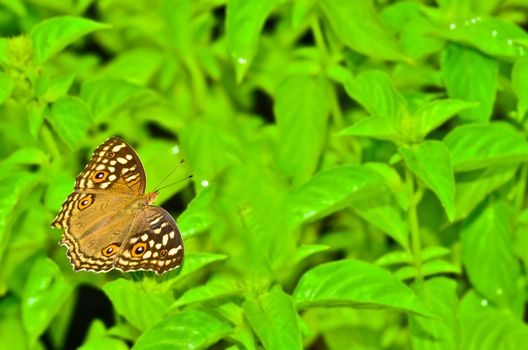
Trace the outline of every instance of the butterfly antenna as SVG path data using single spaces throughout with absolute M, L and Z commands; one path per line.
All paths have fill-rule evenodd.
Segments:
M 178 184 L 182 182 L 190 179 L 193 178 L 193 175 L 189 175 L 189 176 L 174 183 L 172 183 L 168 185 L 161 187 L 154 191 L 154 192 L 158 192 L 162 189 Z
M 165 180 L 170 177 L 179 166 L 180 165 L 185 162 L 185 159 L 182 159 L 177 166 L 172 169 L 167 176 L 166 175 L 156 187 L 157 189 L 152 192 L 157 192 L 162 188 L 158 188 L 161 185 L 162 185 Z

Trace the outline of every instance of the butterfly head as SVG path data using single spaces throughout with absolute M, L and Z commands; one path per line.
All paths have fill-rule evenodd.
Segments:
M 149 205 L 153 204 L 156 200 L 159 194 L 159 191 L 154 191 L 156 192 L 153 192 L 145 194 L 145 197 L 147 205 Z

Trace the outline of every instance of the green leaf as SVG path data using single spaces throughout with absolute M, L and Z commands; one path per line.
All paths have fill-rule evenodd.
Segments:
M 461 272 L 460 267 L 448 261 L 444 260 L 432 260 L 423 263 L 421 267 L 421 276 L 424 277 L 434 276 L 440 274 L 460 274 Z M 394 274 L 398 279 L 403 280 L 414 279 L 418 276 L 417 269 L 413 266 L 405 266 L 398 269 Z
M 384 130 L 392 128 L 396 128 L 396 123 L 407 108 L 405 99 L 396 89 L 391 79 L 386 73 L 376 70 L 368 70 L 362 72 L 352 80 L 346 83 L 345 87 L 348 95 L 362 105 L 369 114 L 377 119 L 378 126 Z
M 320 0 L 319 4 L 330 23 L 342 41 L 352 49 L 363 54 L 377 59 L 394 61 L 403 60 L 407 60 L 392 32 L 385 26 L 377 14 L 373 5 L 372 0 L 358 1 Z
M 396 250 L 398 251 L 393 251 L 385 254 L 376 260 L 375 264 L 379 266 L 387 266 L 403 264 L 408 264 L 412 263 L 413 259 L 412 255 L 406 251 Z
M 0 104 L 4 103 L 9 97 L 10 97 L 15 85 L 14 82 L 11 77 L 1 71 L 0 72 Z
M 121 340 L 108 337 L 100 337 L 98 338 L 90 339 L 79 347 L 76 349 L 81 350 L 98 350 L 102 349 L 121 350 L 125 350 L 130 349 L 125 342 Z
M 528 110 L 528 58 L 524 58 L 519 60 L 514 64 L 511 75 L 511 79 L 512 87 L 518 99 L 517 104 L 517 120 L 521 121 L 524 119 L 525 115 Z
M 450 44 L 446 46 L 445 53 L 442 60 L 442 71 L 446 82 L 446 86 L 449 97 L 454 98 L 458 98 L 467 101 L 480 103 L 474 108 L 460 112 L 460 114 L 463 119 L 474 122 L 483 122 L 488 121 L 491 117 L 497 87 L 498 69 L 498 64 L 496 60 L 485 55 L 473 49 L 455 44 Z
M 343 260 L 322 264 L 309 270 L 302 276 L 294 292 L 294 299 L 299 308 L 326 306 L 349 306 L 353 308 L 392 309 L 416 313 L 422 315 L 432 315 L 416 296 L 413 291 L 387 271 L 371 264 L 355 260 Z
M 354 200 L 369 198 L 375 199 L 381 192 L 386 191 L 380 178 L 374 171 L 362 166 L 354 165 L 345 165 L 326 170 L 319 173 L 314 176 L 305 184 L 292 192 L 291 202 L 295 221 L 300 222 L 314 220 L 346 207 Z
M 182 237 L 185 239 L 208 229 L 213 222 L 214 218 L 211 212 L 211 206 L 213 202 L 215 190 L 214 186 L 210 185 L 201 191 L 196 197 L 192 199 L 185 211 L 180 214 L 177 220 L 178 225 L 181 231 Z
M 506 57 L 511 58 L 522 57 L 525 53 L 525 46 L 521 43 L 528 38 L 528 34 L 520 27 L 511 21 L 499 18 L 483 18 L 477 16 L 472 18 L 464 18 L 458 21 L 453 22 L 436 31 L 435 34 L 444 38 L 466 45 L 470 45 L 489 55 L 502 58 Z
M 395 124 L 396 123 L 386 123 L 379 118 L 370 117 L 366 117 L 358 121 L 353 125 L 342 130 L 339 134 L 344 135 L 368 137 L 380 140 L 384 140 L 391 141 L 397 144 L 401 141 L 401 137 Z
M 28 337 L 22 323 L 20 311 L 20 303 L 17 297 L 10 293 L 9 295 L 3 296 L 0 302 L 0 334 L 9 335 L 4 337 L 3 346 L 10 349 L 24 349 L 28 347 Z
M 451 252 L 448 248 L 440 246 L 431 246 L 424 248 L 421 252 L 421 258 L 423 262 L 446 256 L 447 255 Z
M 34 263 L 28 275 L 22 298 L 22 319 L 30 340 L 30 344 L 34 344 L 45 331 L 55 316 L 61 309 L 63 304 L 70 296 L 73 289 L 63 278 L 57 265 L 51 259 L 44 257 L 40 257 Z
M 413 349 L 418 350 L 431 350 L 435 349 L 439 350 L 450 349 L 455 350 L 460 348 L 461 341 L 460 328 L 456 313 L 457 309 L 457 305 L 456 282 L 447 278 L 437 277 L 420 283 L 416 283 L 413 287 L 417 294 L 435 315 L 436 319 L 425 318 L 412 315 L 410 317 L 410 330 Z
M 457 219 L 462 219 L 466 217 L 491 193 L 512 179 L 515 175 L 519 166 L 515 164 L 507 164 L 505 165 L 496 165 L 473 171 L 460 173 L 456 174 L 456 196 L 455 200 Z
M 397 242 L 404 248 L 408 248 L 408 227 L 397 204 L 389 190 L 384 193 L 380 193 L 375 197 L 356 200 L 352 202 L 350 207 L 360 216 L 374 226 L 381 230 Z
M 455 216 L 455 206 L 454 202 L 455 194 L 455 189 L 454 176 L 449 153 L 445 145 L 439 141 L 426 141 L 413 148 L 400 148 L 400 153 L 408 166 L 414 174 L 420 178 L 426 185 L 430 189 L 435 193 L 446 211 L 449 220 L 454 220 Z
M 123 112 L 126 108 L 133 109 L 134 106 L 143 105 L 157 101 L 159 100 L 154 93 L 141 86 L 130 83 L 124 81 L 108 79 L 99 79 L 95 80 L 87 81 L 82 85 L 80 96 L 86 103 L 95 121 L 99 121 L 110 117 L 114 117 L 119 112 Z
M 71 87 L 74 81 L 75 77 L 73 74 L 70 74 L 59 78 L 51 79 L 45 90 L 42 95 L 39 96 L 42 101 L 48 102 L 54 102 L 58 100 L 58 99 L 67 95 L 68 91 Z
M 237 281 L 231 278 L 220 275 L 215 277 L 214 277 L 205 284 L 192 289 L 187 290 L 171 307 L 171 309 L 195 303 L 204 303 L 221 298 L 223 298 L 240 294 L 242 290 L 241 286 L 238 285 Z
M 415 111 L 413 116 L 416 120 L 416 122 L 419 126 L 418 137 L 423 138 L 428 134 L 459 113 L 467 109 L 474 107 L 479 104 L 469 103 L 461 100 L 447 99 L 442 100 L 436 100 L 425 104 L 421 106 Z
M 237 81 L 241 82 L 254 58 L 257 51 L 260 33 L 269 15 L 278 4 L 279 0 L 260 1 L 228 0 L 227 4 L 226 25 L 226 35 L 228 48 L 234 65 L 236 70 Z
M 295 263 L 299 263 L 305 259 L 314 255 L 328 250 L 330 247 L 326 245 L 300 245 L 297 249 L 294 259 L 293 259 Z
M 162 319 L 171 302 L 170 298 L 165 294 L 145 290 L 141 285 L 122 278 L 106 283 L 102 289 L 111 301 L 115 310 L 129 322 L 137 328 L 144 331 L 152 326 Z
M 165 283 L 172 284 L 177 283 L 180 279 L 202 268 L 215 262 L 220 261 L 227 259 L 228 255 L 207 253 L 186 252 L 184 257 L 183 264 L 181 269 L 173 270 L 167 273 L 167 282 Z
M 196 310 L 187 310 L 164 319 L 142 334 L 137 340 L 132 350 L 156 350 L 179 349 L 202 349 L 207 348 L 228 335 L 231 331 L 231 327 L 228 323 L 205 312 Z
M 523 135 L 508 125 L 497 123 L 486 125 L 478 125 L 470 124 L 460 126 L 454 129 L 445 137 L 444 141 L 450 152 L 452 160 L 453 167 L 455 171 L 468 171 L 496 165 L 505 165 L 515 163 L 525 162 L 528 158 L 528 143 Z
M 444 41 L 430 34 L 436 29 L 431 22 L 425 18 L 420 16 L 408 21 L 404 27 L 400 36 L 400 42 L 403 49 L 409 56 L 415 59 L 420 59 L 432 54 L 437 53 L 442 48 Z
M 472 215 L 462 228 L 461 242 L 462 246 L 462 261 L 472 285 L 480 293 L 488 299 L 500 305 L 510 306 L 517 293 L 517 282 L 520 277 L 520 269 L 519 262 L 514 253 L 512 242 L 512 236 L 513 228 L 510 222 L 510 209 L 507 203 L 502 199 L 491 196 L 480 209 Z
M 245 313 L 253 329 L 260 339 L 265 349 L 273 350 L 292 349 L 302 349 L 301 333 L 299 328 L 297 319 L 298 315 L 293 302 L 291 296 L 282 291 L 280 287 L 276 287 L 267 293 L 256 298 L 249 298 L 242 305 Z
M 43 21 L 38 24 L 30 31 L 29 35 L 33 42 L 34 50 L 34 59 L 37 64 L 41 64 L 48 60 L 61 51 L 67 46 L 82 37 L 94 31 L 109 28 L 108 25 L 91 20 L 78 17 L 63 16 L 49 19 Z
M 75 149 L 84 138 L 86 132 L 93 123 L 88 109 L 85 103 L 79 98 L 66 96 L 56 101 L 52 106 L 51 114 L 49 119 L 57 135 L 63 139 L 64 141 L 70 148 Z
M 17 204 L 25 199 L 27 195 L 37 183 L 37 177 L 31 174 L 25 173 L 18 173 L 9 171 L 9 167 L 0 166 L 0 259 L 2 259 L 12 231 L 11 227 L 17 218 L 16 212 Z
M 528 343 L 528 326 L 519 319 L 513 316 L 509 310 L 500 310 L 493 307 L 487 299 L 478 296 L 475 292 L 471 290 L 465 295 L 460 304 L 459 313 L 460 324 L 463 336 L 461 349 L 468 350 L 487 350 L 504 349 L 513 350 L 518 348 L 519 344 L 524 344 Z
M 326 80 L 304 76 L 295 75 L 289 77 L 280 84 L 275 95 L 274 113 L 276 117 L 278 132 L 279 164 L 287 175 L 292 176 L 294 183 L 304 183 L 316 169 L 325 142 L 327 119 L 329 112 L 329 99 L 328 84 Z

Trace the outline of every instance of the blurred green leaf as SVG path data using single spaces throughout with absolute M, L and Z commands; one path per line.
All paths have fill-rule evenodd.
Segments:
M 512 85 L 514 91 L 518 99 L 517 104 L 517 120 L 522 121 L 525 115 L 528 110 L 528 59 L 524 58 L 519 60 L 514 64 L 511 75 Z
M 78 350 L 97 350 L 101 349 L 116 350 L 125 350 L 130 349 L 125 342 L 121 340 L 108 337 L 102 337 L 98 338 L 90 339 L 79 347 Z
M 514 253 L 512 243 L 512 228 L 509 216 L 510 209 L 504 200 L 491 196 L 480 209 L 472 215 L 462 228 L 461 236 L 462 252 L 462 260 L 470 281 L 474 288 L 489 300 L 503 306 L 510 306 L 517 293 L 517 281 L 519 277 L 520 269 L 519 263 Z
M 347 93 L 351 97 L 364 107 L 367 112 L 373 117 L 377 118 L 379 127 L 383 130 L 395 126 L 398 119 L 406 110 L 406 102 L 403 96 L 396 89 L 391 79 L 386 73 L 376 70 L 368 70 L 359 74 L 345 85 Z M 381 123 L 378 121 L 384 121 Z
M 302 245 L 297 248 L 297 249 L 294 260 L 296 264 L 297 263 L 298 263 L 305 259 L 314 255 L 328 250 L 330 247 L 326 245 Z
M 521 320 L 517 319 L 507 310 L 502 310 L 494 308 L 487 299 L 480 297 L 475 291 L 470 290 L 463 298 L 460 304 L 458 315 L 460 322 L 462 333 L 462 344 L 461 348 L 465 350 L 500 349 L 516 349 L 519 344 L 525 344 L 528 340 L 528 327 Z
M 22 300 L 22 320 L 29 337 L 29 343 L 34 345 L 37 340 L 44 332 L 54 317 L 61 309 L 63 304 L 70 295 L 73 289 L 71 285 L 65 281 L 58 267 L 51 259 L 44 257 L 36 259 L 28 275 Z
M 449 153 L 447 148 L 441 141 L 426 141 L 413 148 L 400 148 L 400 153 L 408 166 L 414 174 L 424 182 L 426 186 L 432 190 L 437 196 L 446 211 L 449 220 L 454 220 L 455 216 L 455 189 L 454 176 Z
M 278 134 L 279 164 L 286 174 L 292 176 L 294 183 L 304 183 L 316 169 L 325 141 L 327 119 L 329 112 L 329 100 L 328 82 L 322 79 L 303 76 L 291 76 L 281 83 L 278 88 L 275 97 L 274 113 L 277 121 Z
M 466 109 L 473 108 L 479 104 L 473 103 L 469 103 L 464 101 L 451 99 L 444 99 L 442 100 L 436 100 L 425 104 L 419 107 L 414 113 L 413 118 L 416 118 L 416 122 L 419 126 L 419 130 L 417 133 L 419 138 L 423 138 L 432 131 L 436 129 L 444 123 Z
M 107 118 L 114 117 L 118 112 L 123 112 L 138 106 L 159 101 L 155 94 L 151 91 L 137 85 L 123 81 L 107 79 L 98 79 L 96 80 L 87 81 L 82 85 L 80 97 L 84 100 L 90 111 L 95 121 L 99 121 Z
M 450 153 L 454 170 L 458 172 L 463 171 L 468 171 L 496 165 L 505 165 L 514 163 L 525 162 L 528 158 L 528 144 L 525 139 L 525 137 L 510 126 L 505 124 L 495 123 L 487 125 L 477 125 L 473 124 L 463 125 L 455 128 L 445 137 L 444 141 Z
M 510 164 L 500 165 L 500 164 L 468 172 L 464 172 L 456 174 L 456 196 L 455 200 L 457 219 L 461 219 L 465 218 L 491 193 L 512 179 L 515 175 L 520 165 Z
M 178 278 L 182 278 L 206 266 L 215 262 L 225 260 L 228 256 L 221 254 L 204 253 L 190 252 L 186 252 L 181 269 L 175 270 L 168 273 L 168 276 L 173 276 Z M 171 284 L 177 282 L 177 279 L 173 278 L 172 280 L 169 279 L 167 283 Z
M 211 207 L 214 196 L 215 188 L 213 184 L 204 189 L 189 203 L 187 208 L 179 216 L 177 220 L 178 225 L 181 230 L 182 237 L 185 239 L 208 229 L 214 220 L 213 216 L 211 213 Z
M 434 260 L 428 261 L 423 263 L 420 273 L 422 277 L 426 277 L 433 276 L 441 274 L 461 274 L 461 270 L 460 267 L 450 262 L 445 260 L 440 259 L 438 260 Z M 397 270 L 394 274 L 398 279 L 403 280 L 414 279 L 418 277 L 417 269 L 413 266 L 403 266 Z
M 0 104 L 4 103 L 11 95 L 12 92 L 14 88 L 15 84 L 12 78 L 6 74 L 1 71 L 0 72 Z
M 466 45 L 470 45 L 474 47 L 488 55 L 499 57 L 505 57 L 512 58 L 519 57 L 524 55 L 524 49 L 520 42 L 524 40 L 528 39 L 528 34 L 521 28 L 514 23 L 500 18 L 488 18 L 479 16 L 475 16 L 455 21 L 445 25 L 438 29 L 435 34 L 441 37 Z M 479 68 L 476 60 L 474 67 Z
M 144 290 L 141 285 L 122 278 L 106 283 L 102 289 L 111 301 L 117 312 L 121 315 L 129 322 L 137 328 L 143 331 L 151 327 L 163 318 L 167 309 L 172 301 L 167 294 L 158 293 L 151 291 Z
M 312 177 L 312 179 L 292 192 L 291 202 L 294 218 L 294 220 L 300 222 L 312 220 L 328 215 L 332 212 L 342 209 L 350 205 L 352 201 L 369 198 L 375 200 L 380 193 L 386 191 L 377 173 L 365 167 L 356 165 L 345 165 L 326 170 L 319 173 Z
M 491 117 L 497 87 L 498 67 L 497 61 L 473 49 L 455 44 L 448 44 L 445 49 L 442 61 L 442 71 L 444 76 L 449 97 L 456 98 L 471 102 L 478 102 L 479 105 L 471 109 L 460 112 L 462 118 L 468 121 L 475 122 L 487 122 Z
M 387 266 L 403 264 L 408 264 L 412 263 L 413 259 L 412 255 L 409 252 L 397 250 L 398 251 L 392 251 L 382 256 L 376 260 L 375 264 L 379 266 Z
M 242 286 L 238 285 L 237 281 L 232 278 L 222 276 L 218 276 L 210 280 L 205 284 L 186 291 L 179 299 L 175 301 L 171 308 L 179 307 L 198 302 L 202 303 L 207 302 L 221 298 L 238 295 L 242 290 Z
M 279 2 L 278 0 L 261 1 L 227 0 L 226 33 L 227 43 L 232 61 L 235 66 L 237 81 L 241 82 L 245 75 L 256 54 L 259 40 L 260 33 L 268 17 Z
M 58 135 L 69 147 L 73 149 L 77 148 L 86 132 L 93 122 L 88 109 L 85 103 L 81 99 L 67 96 L 57 100 L 52 106 L 51 114 L 49 119 L 55 131 Z
M 440 246 L 431 246 L 423 249 L 421 253 L 421 257 L 423 262 L 430 260 L 436 259 L 447 255 L 450 254 L 450 250 L 447 248 Z
M 437 277 L 421 283 L 416 283 L 413 287 L 417 294 L 435 315 L 437 319 L 418 317 L 414 315 L 410 315 L 410 325 L 412 345 L 414 350 L 449 349 L 461 349 L 461 338 L 459 322 L 456 314 L 457 306 L 456 283 L 449 279 L 441 277 Z
M 301 333 L 298 325 L 297 314 L 292 298 L 278 287 L 274 287 L 272 290 L 263 295 L 247 299 L 242 305 L 245 313 L 250 323 L 266 349 L 274 350 L 289 349 L 302 349 Z
M 432 315 L 416 296 L 414 292 L 387 271 L 371 264 L 355 260 L 343 260 L 322 264 L 309 270 L 302 276 L 293 294 L 296 304 L 301 308 L 328 306 L 349 306 L 353 308 L 385 308 L 405 311 L 427 316 Z
M 203 349 L 212 345 L 227 335 L 231 332 L 231 326 L 225 321 L 215 317 L 205 312 L 197 310 L 186 310 L 186 311 L 176 314 L 165 319 L 155 325 L 140 336 L 132 349 L 135 350 L 148 350 L 185 349 Z
M 0 259 L 2 258 L 11 233 L 11 227 L 16 219 L 16 207 L 32 189 L 37 183 L 37 179 L 34 175 L 26 173 L 16 173 L 8 171 L 9 169 L 2 166 L 0 169 Z M 1 177 L 7 175 L 8 173 L 11 177 Z M 8 172 L 4 175 L 4 170 Z
M 343 2 L 338 0 L 322 0 L 318 2 L 324 13 L 342 41 L 351 48 L 363 54 L 377 59 L 397 61 L 402 60 L 407 60 L 406 56 L 402 51 L 393 35 L 383 23 L 380 19 L 374 8 L 372 0 Z
M 25 331 L 21 317 L 20 306 L 19 300 L 13 295 L 10 295 L 0 298 L 0 334 L 5 335 L 3 338 L 3 346 L 12 349 L 24 349 L 29 348 L 29 343 L 26 331 Z
M 31 31 L 29 35 L 33 42 L 34 48 L 34 58 L 36 63 L 40 65 L 61 51 L 67 46 L 76 41 L 80 38 L 94 31 L 109 28 L 108 25 L 87 19 L 69 16 L 63 16 L 45 20 L 36 25 Z

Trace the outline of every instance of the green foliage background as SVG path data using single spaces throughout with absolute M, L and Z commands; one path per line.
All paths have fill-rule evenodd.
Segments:
M 0 342 L 4 349 L 58 349 L 77 346 L 85 349 L 321 349 L 514 349 L 528 343 L 526 269 L 528 261 L 528 212 L 526 208 L 528 72 L 528 0 L 347 1 L 335 0 L 143 0 L 0 0 Z M 159 202 L 177 218 L 187 250 L 182 268 L 159 277 L 149 273 L 74 273 L 59 242 L 61 232 L 49 226 L 93 149 L 108 136 L 119 135 L 137 148 L 152 188 L 185 157 L 186 165 L 169 178 L 173 183 L 192 173 L 194 178 L 163 190 Z M 86 327 L 86 309 L 94 317 Z M 101 321 L 109 313 L 113 322 Z

